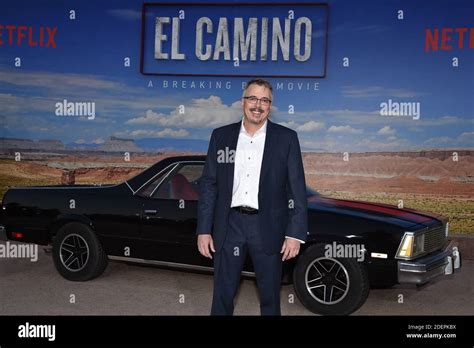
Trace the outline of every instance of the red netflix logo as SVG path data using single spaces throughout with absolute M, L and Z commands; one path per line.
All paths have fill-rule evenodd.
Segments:
M 57 32 L 58 28 L 43 27 L 35 28 L 31 26 L 0 25 L 0 46 L 6 45 L 12 46 L 14 45 L 21 46 L 24 41 L 28 46 L 37 47 L 35 46 L 50 48 L 56 48 L 55 36 Z
M 474 28 L 444 28 L 440 29 L 437 28 L 433 29 L 425 29 L 425 52 L 443 50 L 443 51 L 452 50 L 454 44 L 455 46 L 457 42 L 457 48 L 461 49 L 469 47 L 470 49 L 474 49 Z

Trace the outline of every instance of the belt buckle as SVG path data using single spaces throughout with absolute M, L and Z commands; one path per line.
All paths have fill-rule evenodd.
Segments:
M 250 215 L 258 213 L 258 209 L 255 209 L 249 206 L 247 206 L 241 205 L 243 206 L 238 206 L 231 208 L 237 211 L 242 214 Z
M 256 212 L 256 209 L 253 208 L 248 206 L 241 206 L 239 210 L 243 213 L 248 214 L 252 214 Z

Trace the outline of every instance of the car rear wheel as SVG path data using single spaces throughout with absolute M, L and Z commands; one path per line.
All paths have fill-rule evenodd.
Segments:
M 347 315 L 357 310 L 366 301 L 369 291 L 369 283 L 367 271 L 364 265 L 353 258 L 333 258 L 325 256 L 325 249 L 323 244 L 317 244 L 308 248 L 299 258 L 293 273 L 295 290 L 298 297 L 305 307 L 315 313 L 325 315 Z
M 93 279 L 102 274 L 106 267 L 108 262 L 107 256 L 103 249 L 101 244 L 94 232 L 87 226 L 81 223 L 73 222 L 65 225 L 58 231 L 53 244 L 53 257 L 56 268 L 61 275 L 65 278 L 72 281 L 85 281 Z

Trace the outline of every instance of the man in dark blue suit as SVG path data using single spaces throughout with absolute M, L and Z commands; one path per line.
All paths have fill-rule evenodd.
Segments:
M 214 290 L 211 315 L 233 315 L 234 301 L 247 252 L 250 253 L 259 289 L 261 315 L 280 315 L 280 297 L 282 262 L 296 256 L 307 235 L 307 208 L 305 179 L 299 142 L 295 131 L 274 123 L 268 119 L 272 101 L 272 87 L 268 81 L 261 79 L 248 81 L 242 97 L 243 115 L 242 121 L 215 129 L 212 133 L 200 187 L 197 231 L 199 252 L 210 259 L 214 252 Z

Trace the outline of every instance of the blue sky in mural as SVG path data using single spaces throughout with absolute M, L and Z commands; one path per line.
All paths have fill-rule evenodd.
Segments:
M 240 103 L 242 84 L 249 78 L 235 77 L 200 77 L 144 76 L 139 73 L 141 20 L 141 1 L 31 1 L 18 0 L 4 3 L 0 16 L 0 25 L 31 26 L 38 36 L 40 26 L 59 27 L 55 37 L 57 48 L 29 47 L 26 38 L 19 44 L 8 45 L 9 31 L 0 27 L 0 114 L 2 124 L 0 136 L 35 139 L 59 139 L 66 143 L 100 143 L 112 135 L 126 138 L 193 139 L 207 141 L 213 128 L 237 121 L 242 117 Z M 474 1 L 388 1 L 328 1 L 330 11 L 327 76 L 321 79 L 291 78 L 270 78 L 275 88 L 272 120 L 297 130 L 303 150 L 346 151 L 386 151 L 463 148 L 474 148 L 474 49 L 469 47 L 470 31 L 464 33 L 463 48 L 459 48 L 458 33 L 452 32 L 451 51 L 425 52 L 425 28 L 471 28 L 474 14 Z M 73 101 L 96 102 L 95 119 L 55 116 L 55 104 L 64 100 Z M 381 103 L 390 101 L 420 104 L 420 118 L 384 116 L 380 115 Z M 15 57 L 21 57 L 22 68 L 14 68 Z M 70 20 L 68 16 L 71 9 L 76 10 L 76 20 Z M 404 20 L 397 20 L 398 9 L 404 10 Z M 350 58 L 350 67 L 343 67 L 343 57 Z M 459 67 L 452 67 L 453 56 L 459 58 Z M 124 67 L 124 57 L 130 57 L 131 67 Z M 180 114 L 180 105 L 184 105 L 185 113 Z M 183 41 L 190 39 L 183 32 Z

